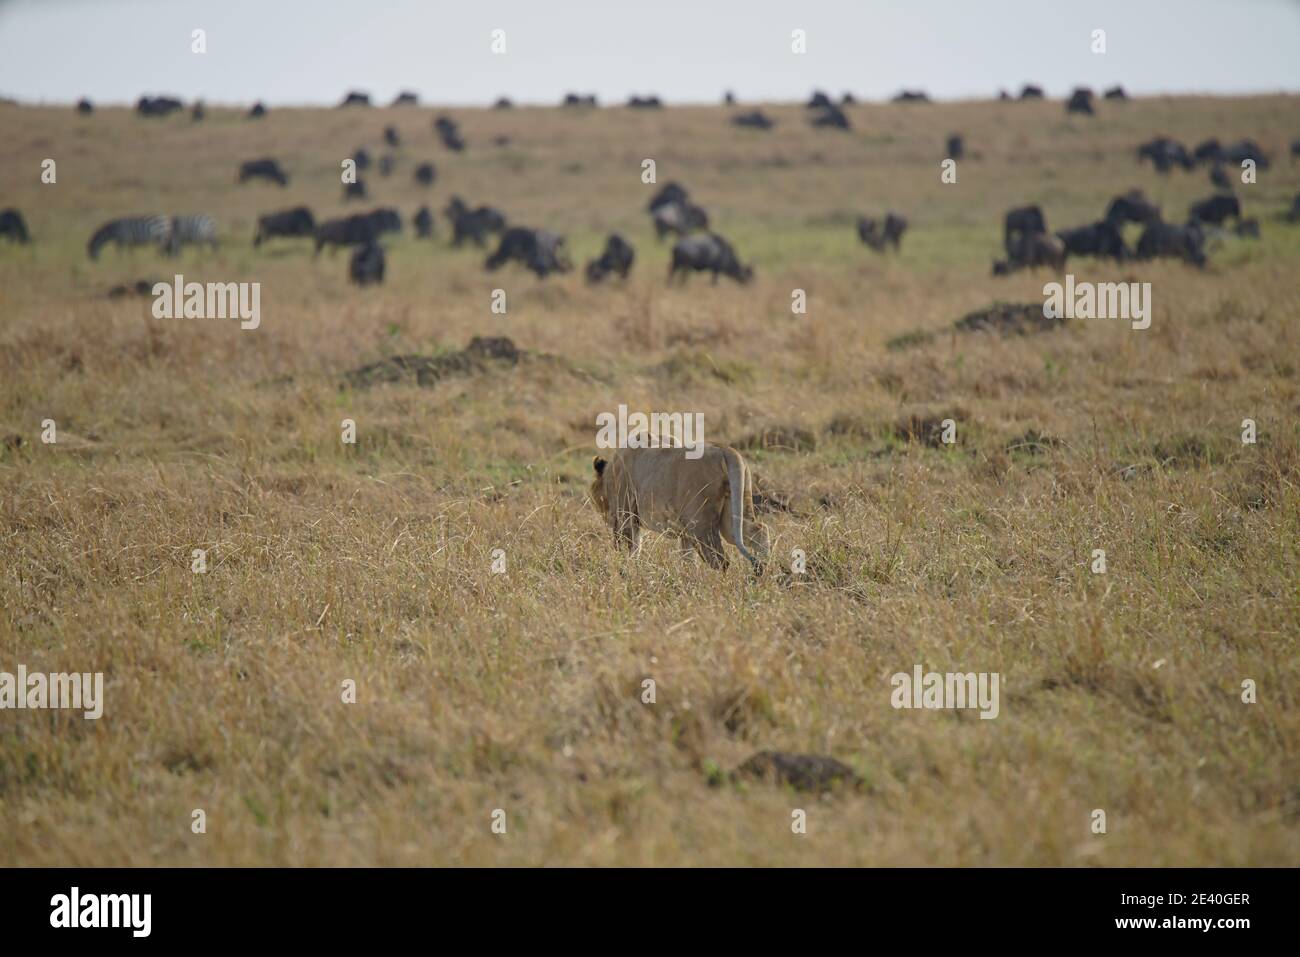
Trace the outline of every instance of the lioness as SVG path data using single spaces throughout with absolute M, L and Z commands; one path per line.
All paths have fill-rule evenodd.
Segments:
M 725 538 L 760 572 L 767 552 L 766 530 L 753 520 L 751 471 L 733 448 L 704 444 L 700 458 L 687 458 L 687 448 L 636 448 L 613 451 L 608 461 L 598 456 L 593 459 L 595 476 L 590 494 L 597 510 L 605 517 L 619 543 L 637 552 L 641 528 L 676 533 L 686 554 L 693 548 L 714 568 L 726 568 L 729 562 L 721 546 Z M 758 558 L 747 549 L 746 542 L 753 546 Z

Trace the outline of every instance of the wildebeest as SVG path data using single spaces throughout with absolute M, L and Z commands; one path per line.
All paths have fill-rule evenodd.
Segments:
M 901 250 L 901 240 L 908 226 L 907 219 L 892 212 L 888 212 L 882 224 L 874 218 L 860 217 L 857 222 L 857 231 L 860 241 L 878 252 L 884 251 L 891 245 L 896 253 Z
M 366 171 L 371 165 L 371 159 L 370 155 L 366 149 L 362 147 L 355 150 L 351 158 L 355 166 L 358 171 Z
M 424 186 L 430 186 L 435 182 L 436 176 L 436 167 L 431 163 L 426 162 L 416 166 L 413 175 L 416 182 Z
M 76 105 L 77 112 L 82 115 L 88 115 L 93 114 L 94 110 L 93 104 L 86 98 L 81 98 Z
M 733 117 L 731 122 L 735 125 L 740 127 L 765 130 L 770 130 L 775 125 L 772 120 L 759 110 L 755 110 L 750 112 L 739 114 Z
M 647 206 L 647 211 L 652 213 L 659 207 L 674 203 L 682 203 L 688 201 L 689 197 L 687 190 L 675 181 L 670 181 L 658 190 L 651 198 Z
M 1291 223 L 1295 223 L 1300 222 L 1300 194 L 1297 194 L 1293 199 L 1292 203 L 1288 211 L 1284 214 L 1284 218 Z
M 385 256 L 383 248 L 375 241 L 367 241 L 352 253 L 349 264 L 349 276 L 351 281 L 361 286 L 383 283 L 385 267 Z
M 854 105 L 857 101 L 851 92 L 845 91 L 840 98 L 840 106 L 850 105 Z
M 193 105 L 191 112 L 191 117 L 192 121 L 197 122 L 202 121 L 206 115 L 205 105 L 200 101 L 196 101 Z
M 1078 113 L 1088 115 L 1094 115 L 1093 100 L 1093 92 L 1089 89 L 1080 87 L 1075 89 L 1066 103 L 1066 114 Z
M 400 146 L 400 134 L 396 127 L 390 125 L 385 127 L 383 134 L 385 142 L 390 146 L 395 148 Z
M 465 147 L 465 143 L 460 133 L 458 124 L 447 115 L 440 115 L 434 122 L 434 128 L 441 141 L 448 149 L 458 152 L 463 151 Z
M 1225 157 L 1222 145 L 1217 138 L 1208 138 L 1197 145 L 1193 151 L 1193 158 L 1199 163 L 1210 163 L 1217 164 L 1223 162 Z
M 654 95 L 643 97 L 632 94 L 627 103 L 628 108 L 657 109 L 663 107 L 659 97 Z
M 1045 218 L 1040 207 L 1036 205 L 1030 205 L 1009 210 L 1004 219 L 1004 247 L 1009 257 L 1013 260 L 1017 259 L 1016 250 L 1023 248 L 1024 237 L 1037 234 L 1047 234 Z
M 1126 223 L 1139 223 L 1143 224 L 1161 219 L 1160 209 L 1139 189 L 1135 189 L 1114 198 L 1108 206 L 1104 218 L 1119 227 Z
M 806 107 L 810 109 L 821 109 L 833 105 L 833 101 L 825 92 L 818 90 L 813 92 L 809 101 L 807 102 Z
M 121 218 L 109 221 L 97 229 L 88 242 L 87 252 L 90 259 L 97 260 L 102 247 L 112 241 L 118 248 L 144 245 L 155 245 L 163 249 L 167 243 L 170 226 L 168 217 L 158 215 Z
M 218 243 L 215 220 L 207 214 L 174 215 L 169 222 L 167 238 L 164 247 L 168 255 L 177 255 L 185 245 L 206 245 L 213 250 L 217 249 Z
M 1130 258 L 1130 252 L 1124 243 L 1118 224 L 1111 220 L 1102 220 L 1092 224 L 1058 231 L 1055 235 L 1064 243 L 1065 254 L 1111 258 L 1121 263 Z
M 509 109 L 513 108 L 513 103 L 508 97 L 499 97 L 493 105 L 493 109 Z
M 1008 252 L 1008 260 L 994 262 L 992 271 L 995 276 L 1007 275 L 1018 269 L 1048 266 L 1058 271 L 1063 270 L 1066 259 L 1066 251 L 1064 241 L 1058 236 L 1052 236 L 1042 232 L 1033 233 L 1017 233 L 1012 247 Z
M 142 96 L 137 102 L 135 109 L 139 115 L 149 117 L 164 117 L 183 108 L 183 104 L 179 99 L 168 96 L 160 96 L 156 97 Z
M 282 187 L 287 186 L 289 178 L 279 165 L 276 160 L 268 158 L 246 161 L 240 165 L 238 181 L 244 183 L 253 178 L 264 178 L 275 182 Z
M 929 102 L 929 97 L 924 91 L 914 90 L 902 90 L 893 98 L 893 102 L 899 103 L 906 102 Z
M 1139 160 L 1149 159 L 1159 173 L 1167 173 L 1173 166 L 1177 165 L 1189 170 L 1194 167 L 1194 160 L 1184 145 L 1166 136 L 1158 136 L 1140 145 L 1137 152 Z
M 1199 224 L 1194 222 L 1184 225 L 1156 222 L 1148 225 L 1139 239 L 1136 253 L 1139 260 L 1148 260 L 1158 257 L 1172 257 L 1181 259 L 1198 267 L 1204 267 L 1206 260 L 1203 248 L 1204 234 Z
M 384 154 L 379 158 L 378 165 L 378 171 L 381 176 L 386 177 L 390 176 L 394 169 L 396 161 L 394 156 L 390 154 Z
M 414 105 L 418 105 L 418 96 L 414 91 L 401 91 L 392 103 L 393 106 Z
M 339 105 L 340 107 L 357 106 L 363 106 L 368 107 L 372 105 L 368 94 L 360 91 L 350 91 Z
M 345 201 L 352 199 L 363 199 L 367 197 L 367 188 L 364 180 L 358 177 L 355 181 L 343 183 L 343 197 Z
M 265 117 L 268 111 L 265 105 L 260 101 L 254 103 L 246 115 L 247 119 L 259 119 Z
M 0 212 L 0 237 L 5 237 L 11 242 L 25 244 L 30 242 L 30 235 L 23 217 L 16 208 L 6 208 Z
M 490 272 L 510 261 L 516 261 L 533 272 L 541 279 L 553 272 L 567 272 L 571 267 L 564 248 L 564 239 L 557 234 L 544 230 L 537 230 L 524 227 L 510 227 L 503 233 L 497 250 L 486 258 L 485 266 Z
M 946 144 L 946 157 L 955 160 L 959 160 L 963 158 L 964 154 L 964 138 L 959 134 L 952 134 L 948 136 Z
M 597 98 L 595 94 L 589 94 L 583 95 L 570 92 L 566 94 L 563 100 L 563 105 L 567 107 L 597 107 Z
M 433 216 L 427 205 L 422 205 L 412 218 L 412 224 L 415 230 L 417 238 L 427 238 L 432 235 L 434 223 Z
M 1217 188 L 1227 191 L 1232 189 L 1232 184 L 1223 165 L 1217 162 L 1210 170 L 1209 177 L 1211 184 Z
M 1270 159 L 1257 142 L 1252 139 L 1246 138 L 1225 146 L 1223 152 L 1225 161 L 1240 166 L 1244 161 L 1249 160 L 1253 161 L 1258 169 L 1263 170 L 1268 169 L 1270 165 Z
M 506 218 L 499 210 L 488 206 L 481 206 L 471 209 L 457 196 L 453 196 L 444 210 L 453 227 L 452 245 L 461 246 L 464 240 L 469 239 L 479 246 L 483 246 L 489 234 L 500 232 L 506 228 Z
M 683 284 L 691 271 L 712 272 L 712 281 L 715 286 L 719 275 L 725 275 L 742 284 L 749 282 L 753 274 L 752 266 L 741 264 L 731 244 L 715 233 L 683 237 L 674 245 L 668 278 L 670 284 L 679 273 Z
M 275 237 L 309 237 L 313 235 L 316 225 L 311 210 L 304 205 L 260 216 L 253 243 L 255 247 L 260 245 L 263 241 Z
M 669 234 L 684 236 L 693 231 L 708 229 L 709 219 L 706 210 L 686 200 L 659 205 L 652 213 L 652 219 L 657 238 L 661 240 Z
M 816 128 L 829 128 L 847 130 L 852 127 L 847 115 L 839 107 L 832 104 L 824 108 L 812 117 L 811 125 Z
M 332 248 L 343 245 L 361 245 L 376 240 L 386 232 L 401 232 L 401 217 L 394 209 L 378 208 L 368 213 L 361 213 L 320 223 L 315 230 L 315 254 L 318 255 L 324 246 L 328 245 Z
M 620 278 L 626 279 L 634 261 L 635 255 L 633 247 L 619 234 L 614 233 L 607 238 L 605 246 L 600 256 L 588 262 L 586 269 L 587 282 L 594 283 L 599 282 L 612 273 L 618 274 Z
M 1121 85 L 1117 85 L 1104 91 L 1104 99 L 1109 100 L 1122 101 L 1130 99 Z
M 1230 218 L 1240 220 L 1241 216 L 1240 202 L 1236 196 L 1223 194 L 1218 194 L 1193 204 L 1189 211 L 1189 222 L 1200 222 L 1215 225 L 1222 225 L 1225 220 Z
M 1025 84 L 1020 91 L 1019 97 L 1021 100 L 1036 99 L 1042 99 L 1045 95 L 1043 89 L 1037 85 L 1029 84 Z
M 736 104 L 737 100 L 733 91 L 728 90 L 724 92 L 724 105 L 730 106 Z

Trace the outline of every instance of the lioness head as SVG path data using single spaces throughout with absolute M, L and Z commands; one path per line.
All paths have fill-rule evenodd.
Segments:
M 593 460 L 593 467 L 596 476 L 592 484 L 590 491 L 591 498 L 596 509 L 603 515 L 608 515 L 609 509 L 609 502 L 604 480 L 604 472 L 608 462 L 597 455 Z

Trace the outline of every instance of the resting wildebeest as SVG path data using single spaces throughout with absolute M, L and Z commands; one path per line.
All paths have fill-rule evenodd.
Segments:
M 503 231 L 506 227 L 506 218 L 500 211 L 488 206 L 480 206 L 471 210 L 458 196 L 453 196 L 444 211 L 447 217 L 451 220 L 453 228 L 452 245 L 459 246 L 468 238 L 481 248 L 485 243 L 486 237 L 490 234 Z
M 249 119 L 258 119 L 263 117 L 268 113 L 267 109 L 263 103 L 258 100 L 250 109 L 246 116 Z
M 740 127 L 765 130 L 769 130 L 775 125 L 773 121 L 759 110 L 755 110 L 751 112 L 739 114 L 733 117 L 731 122 L 735 125 Z
M 633 247 L 620 235 L 616 233 L 610 235 L 600 256 L 588 262 L 586 269 L 587 282 L 598 283 L 611 273 L 617 273 L 621 279 L 626 279 L 634 261 L 635 255 Z
M 1130 252 L 1124 243 L 1118 224 L 1110 220 L 1103 220 L 1089 225 L 1059 231 L 1055 234 L 1062 242 L 1067 255 L 1093 256 L 1105 258 L 1112 258 L 1118 262 L 1126 261 L 1130 256 Z
M 401 141 L 399 132 L 394 126 L 390 125 L 385 127 L 383 134 L 385 142 L 390 146 L 395 148 L 399 146 Z
M 657 238 L 661 240 L 670 233 L 682 236 L 694 231 L 709 229 L 709 219 L 705 210 L 687 201 L 683 201 L 658 206 L 651 215 Z
M 1117 85 L 1108 89 L 1104 93 L 1104 99 L 1109 100 L 1117 100 L 1122 101 L 1128 99 L 1128 96 L 1121 85 Z
M 1017 233 L 1013 246 L 1008 252 L 1008 260 L 994 262 L 992 271 L 994 276 L 1007 275 L 1018 269 L 1048 266 L 1057 271 L 1064 269 L 1066 258 L 1065 244 L 1059 237 L 1041 233 Z
M 564 249 L 564 239 L 557 234 L 544 230 L 536 230 L 523 227 L 511 227 L 503 233 L 497 250 L 485 260 L 485 266 L 490 272 L 510 261 L 516 261 L 533 272 L 541 279 L 553 272 L 567 272 L 571 267 Z
M 83 98 L 78 101 L 76 108 L 78 113 L 84 115 L 88 115 L 93 114 L 94 110 L 93 104 L 87 98 Z
M 1139 160 L 1150 159 L 1158 172 L 1167 173 L 1173 166 L 1178 165 L 1190 171 L 1195 164 L 1191 155 L 1183 144 L 1164 136 L 1159 136 L 1140 145 L 1137 152 Z
M 351 256 L 349 266 L 349 276 L 351 281 L 361 286 L 382 283 L 385 270 L 385 255 L 383 249 L 378 243 L 370 241 L 356 249 Z
M 1047 234 L 1046 220 L 1039 206 L 1031 205 L 1012 209 L 1004 217 L 1004 247 L 1009 257 L 1014 261 L 1017 257 L 1014 250 L 1021 247 L 1023 237 L 1038 234 Z
M 339 105 L 340 107 L 355 106 L 363 106 L 368 107 L 372 105 L 368 94 L 360 91 L 350 91 Z
M 829 128 L 849 130 L 851 125 L 847 115 L 837 106 L 829 105 L 812 118 L 811 125 L 816 128 Z
M 1113 199 L 1106 209 L 1105 220 L 1121 227 L 1128 222 L 1143 224 L 1159 220 L 1161 215 L 1160 210 L 1140 189 L 1134 189 Z
M 1077 113 L 1093 115 L 1094 111 L 1092 99 L 1093 95 L 1091 90 L 1086 88 L 1075 88 L 1066 104 L 1066 114 Z
M 1034 99 L 1041 99 L 1045 96 L 1042 88 L 1031 84 L 1027 84 L 1022 87 L 1019 97 L 1021 100 Z
M 436 176 L 436 169 L 433 163 L 420 163 L 415 169 L 413 175 L 416 182 L 424 186 L 430 186 L 435 182 Z
M 1240 220 L 1241 216 L 1240 202 L 1236 196 L 1220 194 L 1195 203 L 1189 209 L 1189 221 L 1206 223 L 1218 226 L 1223 224 L 1225 220 L 1231 218 Z
M 857 224 L 857 231 L 860 241 L 878 252 L 884 251 L 887 246 L 892 246 L 896 252 L 900 251 L 902 237 L 908 226 L 907 219 L 892 212 L 888 212 L 882 226 L 875 218 L 859 217 Z
M 427 205 L 423 205 L 413 216 L 412 223 L 415 229 L 417 238 L 427 238 L 432 235 L 434 222 L 432 214 Z
M 0 237 L 5 237 L 11 242 L 16 242 L 24 244 L 30 242 L 30 236 L 24 219 L 19 211 L 14 208 L 7 208 L 0 212 Z
M 1184 225 L 1156 222 L 1148 225 L 1140 237 L 1137 247 L 1137 259 L 1148 260 L 1158 257 L 1175 257 L 1202 268 L 1207 260 L 1203 249 L 1204 235 L 1198 223 Z
M 275 182 L 282 187 L 287 186 L 289 178 L 274 159 L 264 158 L 243 162 L 239 169 L 238 182 L 244 183 L 253 178 L 264 178 Z
M 143 96 L 138 101 L 135 108 L 137 113 L 143 116 L 153 116 L 164 117 L 183 108 L 182 102 L 174 97 L 164 96 L 153 97 Z
M 958 134 L 952 134 L 947 138 L 946 149 L 946 157 L 955 160 L 959 160 L 963 158 L 964 154 L 964 140 L 962 136 Z
M 674 245 L 668 278 L 669 284 L 679 273 L 683 284 L 691 271 L 712 272 L 712 282 L 716 285 L 719 274 L 725 275 L 743 284 L 749 282 L 753 274 L 752 266 L 741 264 L 732 246 L 722 237 L 713 233 L 684 237 Z
M 367 197 L 367 190 L 364 180 L 359 178 L 352 182 L 347 182 L 343 183 L 343 195 L 344 201 L 352 199 L 363 199 Z
M 310 210 L 305 205 L 264 215 L 259 217 L 253 246 L 258 246 L 265 240 L 275 237 L 309 237 L 314 234 L 316 223 Z

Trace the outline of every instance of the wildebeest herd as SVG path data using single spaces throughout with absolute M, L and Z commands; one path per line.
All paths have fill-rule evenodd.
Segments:
M 1029 268 L 1063 269 L 1069 257 L 1097 257 L 1121 262 L 1171 256 L 1199 268 L 1207 264 L 1207 241 L 1231 221 L 1238 236 L 1258 239 L 1259 221 L 1245 218 L 1227 168 L 1268 169 L 1271 159 L 1257 142 L 1248 138 L 1225 144 L 1211 137 L 1192 148 L 1163 134 L 1137 146 L 1137 162 L 1150 162 L 1161 174 L 1207 168 L 1216 192 L 1191 206 L 1184 221 L 1171 223 L 1140 189 L 1114 197 L 1099 220 L 1051 232 L 1042 208 L 1033 204 L 1008 210 L 1003 220 L 1003 258 L 993 262 L 994 276 Z M 348 276 L 361 286 L 382 282 L 386 271 L 382 236 L 403 230 L 401 213 L 386 207 L 321 221 L 304 205 L 260 215 L 252 242 L 255 248 L 273 239 L 312 239 L 316 256 L 324 248 L 353 247 Z M 710 216 L 679 183 L 670 182 L 657 191 L 646 207 L 657 239 L 674 236 L 667 281 L 684 282 L 689 272 L 703 272 L 745 283 L 755 274 L 752 264 L 743 264 L 731 242 L 711 229 Z M 443 209 L 454 248 L 469 243 L 482 248 L 494 237 L 498 246 L 483 261 L 489 272 L 513 262 L 542 278 L 572 270 L 563 235 L 554 231 L 511 224 L 503 212 L 488 205 L 472 206 L 454 194 Z M 186 245 L 217 247 L 216 223 L 210 215 L 132 216 L 111 220 L 95 230 L 86 247 L 90 259 L 97 259 L 103 247 L 153 245 L 174 256 Z M 596 284 L 611 276 L 627 279 L 636 257 L 634 248 L 621 234 L 610 234 L 600 255 L 586 264 L 586 281 Z M 891 210 L 880 218 L 858 216 L 855 228 L 860 241 L 877 252 L 899 251 L 909 222 Z M 812 127 L 851 128 L 841 106 L 854 101 L 847 92 L 838 103 L 819 90 L 808 101 Z M 261 157 L 242 162 L 236 178 L 241 185 L 263 180 L 285 188 L 291 176 L 274 157 Z M 457 122 L 442 114 L 433 121 L 433 131 L 446 149 L 462 153 L 468 144 Z M 184 109 L 182 101 L 171 96 L 142 96 L 135 109 L 143 117 L 164 117 Z M 20 211 L 0 209 L 0 237 L 24 244 L 33 238 Z M 410 217 L 417 238 L 431 238 L 436 230 L 434 216 L 425 204 Z M 742 128 L 770 130 L 775 123 L 759 110 L 733 115 L 730 122 Z M 1079 87 L 1066 102 L 1067 113 L 1094 113 L 1092 91 Z M 414 181 L 427 188 L 438 178 L 435 165 L 424 161 L 414 167 Z M 344 180 L 343 199 L 364 199 L 368 195 L 364 179 Z M 954 133 L 946 141 L 946 157 L 957 161 L 967 153 L 963 137 Z M 369 95 L 352 90 L 339 106 L 370 107 Z M 663 108 L 659 98 L 637 96 L 628 101 L 629 108 Z M 363 147 L 350 157 L 357 170 L 368 171 L 373 160 Z M 595 107 L 595 97 L 569 93 L 562 105 Z M 403 138 L 391 124 L 382 131 L 386 147 L 399 148 Z M 923 91 L 902 91 L 895 102 L 929 102 Z M 387 153 L 377 162 L 381 175 L 390 175 L 396 161 Z M 1132 249 L 1123 236 L 1126 225 L 1142 227 Z M 1300 194 L 1285 215 L 1287 221 L 1300 223 Z M 1042 89 L 1026 84 L 1019 99 L 1042 99 Z M 75 106 L 80 115 L 94 115 L 94 106 L 84 98 Z M 416 104 L 416 95 L 404 91 L 393 105 Z M 1103 94 L 1108 101 L 1128 98 L 1117 86 Z M 247 116 L 264 117 L 267 109 L 259 102 Z M 1300 157 L 1300 138 L 1291 144 L 1292 158 Z M 202 103 L 194 104 L 193 119 L 203 119 Z M 504 99 L 496 107 L 510 108 Z

